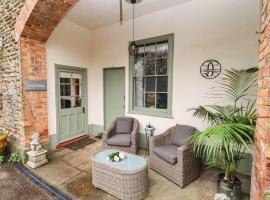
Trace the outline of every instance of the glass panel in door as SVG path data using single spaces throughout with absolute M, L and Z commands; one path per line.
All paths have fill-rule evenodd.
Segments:
M 84 100 L 83 102 L 84 97 L 83 90 L 84 85 L 83 75 L 84 71 L 74 72 L 71 70 L 61 70 L 59 74 L 59 95 L 60 103 L 59 101 L 60 107 L 60 141 L 62 142 L 73 138 L 78 137 L 85 133 L 85 115 Z

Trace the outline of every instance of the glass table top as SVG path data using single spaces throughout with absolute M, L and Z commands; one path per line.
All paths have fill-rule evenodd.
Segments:
M 118 150 L 112 149 L 104 150 L 95 154 L 93 158 L 95 161 L 103 163 L 117 169 L 125 170 L 129 171 L 138 170 L 142 168 L 147 164 L 145 159 L 143 157 L 128 153 L 124 152 L 125 153 L 125 157 L 122 161 L 118 162 L 114 162 L 109 160 L 107 160 L 108 155 L 114 152 L 123 152 Z

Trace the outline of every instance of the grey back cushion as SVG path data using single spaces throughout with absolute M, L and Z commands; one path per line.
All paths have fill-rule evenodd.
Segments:
M 176 131 L 174 137 L 172 139 L 172 144 L 175 145 L 179 147 L 189 143 L 189 137 L 197 130 L 194 127 L 186 125 L 181 125 L 177 124 L 176 127 Z
M 119 118 L 117 119 L 116 128 L 116 133 L 125 134 L 130 134 L 132 131 L 133 122 L 133 118 L 130 118 L 126 117 L 124 118 Z

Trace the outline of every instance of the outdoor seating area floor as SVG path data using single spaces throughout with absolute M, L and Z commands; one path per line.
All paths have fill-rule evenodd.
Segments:
M 111 200 L 118 199 L 103 191 L 94 187 L 91 180 L 91 157 L 94 153 L 102 148 L 102 141 L 100 140 L 96 142 L 85 147 L 85 148 L 74 151 L 68 149 L 64 149 L 54 152 L 49 155 L 49 163 L 46 164 L 36 169 L 31 169 L 35 174 L 73 199 L 78 200 L 85 200 L 89 199 L 94 200 Z M 216 190 L 217 174 L 221 171 L 214 169 L 210 169 L 204 170 L 199 178 L 184 188 L 182 189 L 156 172 L 150 169 L 149 172 L 149 193 L 146 200 L 177 200 L 181 199 L 188 200 L 212 200 Z M 250 186 L 250 177 L 241 175 L 240 178 L 243 182 L 242 191 L 247 193 L 242 195 L 245 200 L 250 199 L 248 194 Z M 139 154 L 143 156 L 145 151 L 140 150 Z

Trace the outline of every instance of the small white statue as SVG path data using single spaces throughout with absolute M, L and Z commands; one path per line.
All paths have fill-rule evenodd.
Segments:
M 39 142 L 40 138 L 39 133 L 34 133 L 31 138 L 31 140 L 30 144 L 32 152 L 39 152 L 42 148 L 41 144 L 40 146 L 40 140 Z

